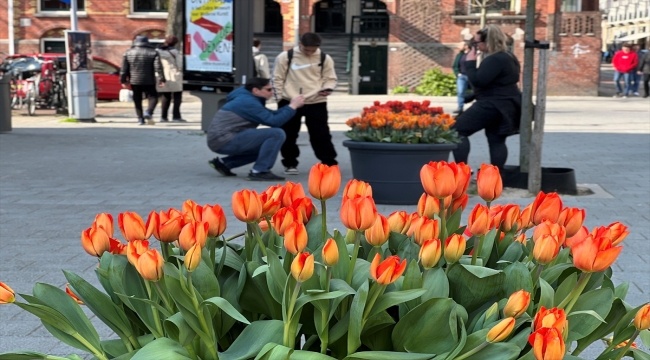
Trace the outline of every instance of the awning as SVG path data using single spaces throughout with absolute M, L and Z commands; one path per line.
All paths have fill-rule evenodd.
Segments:
M 650 33 L 648 32 L 644 32 L 646 33 L 641 33 L 629 35 L 621 38 L 615 39 L 613 40 L 616 42 L 622 42 L 635 40 L 645 38 L 650 37 Z

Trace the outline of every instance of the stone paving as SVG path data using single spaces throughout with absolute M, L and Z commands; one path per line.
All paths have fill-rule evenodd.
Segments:
M 200 103 L 185 103 L 182 110 L 189 123 L 138 127 L 128 107 L 102 113 L 95 124 L 68 123 L 50 114 L 28 117 L 15 112 L 13 132 L 0 134 L 0 279 L 18 292 L 30 294 L 34 282 L 46 282 L 63 288 L 65 281 L 61 268 L 72 271 L 98 285 L 93 271 L 97 263 L 80 246 L 80 232 L 91 225 L 96 213 L 107 212 L 116 216 L 121 211 L 135 211 L 145 217 L 150 211 L 178 207 L 188 198 L 201 204 L 218 203 L 225 207 L 229 223 L 227 234 L 239 233 L 245 227 L 230 214 L 230 199 L 232 192 L 246 187 L 260 191 L 272 184 L 248 182 L 244 178 L 250 167 L 236 169 L 237 178 L 222 178 L 206 162 L 214 156 L 205 145 L 205 136 L 200 130 Z M 599 185 L 603 191 L 591 196 L 576 197 L 564 196 L 565 205 L 586 208 L 588 228 L 621 221 L 630 227 L 630 236 L 624 241 L 625 248 L 614 267 L 617 282 L 631 282 L 627 302 L 636 305 L 650 301 L 650 103 L 645 99 L 635 98 L 627 99 L 562 97 L 548 99 L 547 124 L 544 142 L 543 166 L 570 167 L 576 170 L 578 183 Z M 55 340 L 35 317 L 12 306 L 0 306 L 0 352 L 21 349 L 35 350 L 61 356 L 81 352 Z M 334 96 L 330 101 L 330 117 L 344 183 L 352 177 L 348 151 L 340 144 L 344 140 L 345 122 L 374 100 L 411 99 L 407 96 Z M 300 175 L 288 179 L 306 184 L 310 166 L 317 162 L 309 145 L 307 133 L 303 131 L 299 140 L 301 151 Z M 487 143 L 482 132 L 471 137 L 470 165 L 474 168 L 488 161 Z M 328 225 L 342 229 L 338 215 L 340 196 L 329 201 Z M 508 164 L 518 164 L 518 136 L 508 139 L 510 153 Z M 431 98 L 433 104 L 439 104 L 450 112 L 455 106 L 453 98 Z M 380 206 L 379 212 L 386 215 L 398 209 L 415 210 L 413 206 Z M 532 197 L 499 199 L 497 203 L 511 202 L 526 205 L 533 201 Z M 111 338 L 111 331 L 93 318 L 102 339 Z M 598 355 L 597 347 L 580 355 L 592 360 Z M 279 160 L 273 171 L 282 173 Z M 469 208 L 480 199 L 472 196 Z

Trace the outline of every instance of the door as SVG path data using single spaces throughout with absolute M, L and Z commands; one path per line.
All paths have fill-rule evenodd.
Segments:
M 315 24 L 315 31 L 323 33 L 345 33 L 346 17 L 346 0 L 323 0 L 314 4 Z
M 385 44 L 381 46 L 359 46 L 359 95 L 366 94 L 387 94 L 387 60 L 388 48 Z
M 107 62 L 94 58 L 93 63 L 94 77 L 97 88 L 97 98 L 101 100 L 115 100 L 119 99 L 119 93 L 121 89 L 121 85 L 119 79 L 119 68 Z
M 264 33 L 282 33 L 283 18 L 281 12 L 281 7 L 279 3 L 273 0 L 264 0 L 265 7 L 264 24 Z

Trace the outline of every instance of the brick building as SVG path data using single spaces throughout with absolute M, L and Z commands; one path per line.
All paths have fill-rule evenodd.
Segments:
M 449 73 L 461 40 L 470 38 L 479 28 L 479 9 L 470 5 L 470 0 L 296 0 L 254 0 L 254 33 L 262 40 L 264 52 L 272 59 L 281 51 L 295 44 L 296 24 L 299 33 L 315 31 L 324 37 L 323 50 L 334 58 L 342 89 L 349 89 L 352 94 L 385 94 L 398 85 L 416 86 L 426 70 L 439 66 Z M 597 95 L 601 41 L 600 14 L 596 0 L 537 0 L 536 19 L 536 39 L 551 42 L 548 93 L 552 95 Z M 167 0 L 79 0 L 79 30 L 92 31 L 93 53 L 117 63 L 136 35 L 145 34 L 155 40 L 164 37 Z M 17 53 L 61 50 L 62 30 L 69 27 L 68 10 L 60 0 L 8 0 L 14 2 L 14 26 Z M 501 26 L 514 40 L 514 53 L 522 60 L 523 54 L 526 0 L 490 0 L 487 21 Z M 0 27 L 0 52 L 8 50 L 7 27 Z M 0 24 L 7 23 L 6 1 L 0 4 Z M 576 10 L 575 2 L 580 2 L 580 11 L 567 12 L 562 10 Z M 299 16 L 294 18 L 297 9 Z

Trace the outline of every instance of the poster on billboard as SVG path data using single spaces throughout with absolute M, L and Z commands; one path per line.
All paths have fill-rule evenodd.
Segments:
M 185 21 L 186 25 L 185 40 L 185 68 L 190 71 L 213 72 L 232 72 L 233 62 L 233 0 L 186 0 Z
M 65 31 L 66 36 L 65 38 L 67 70 L 69 72 L 92 70 L 91 45 L 90 32 L 78 31 Z

